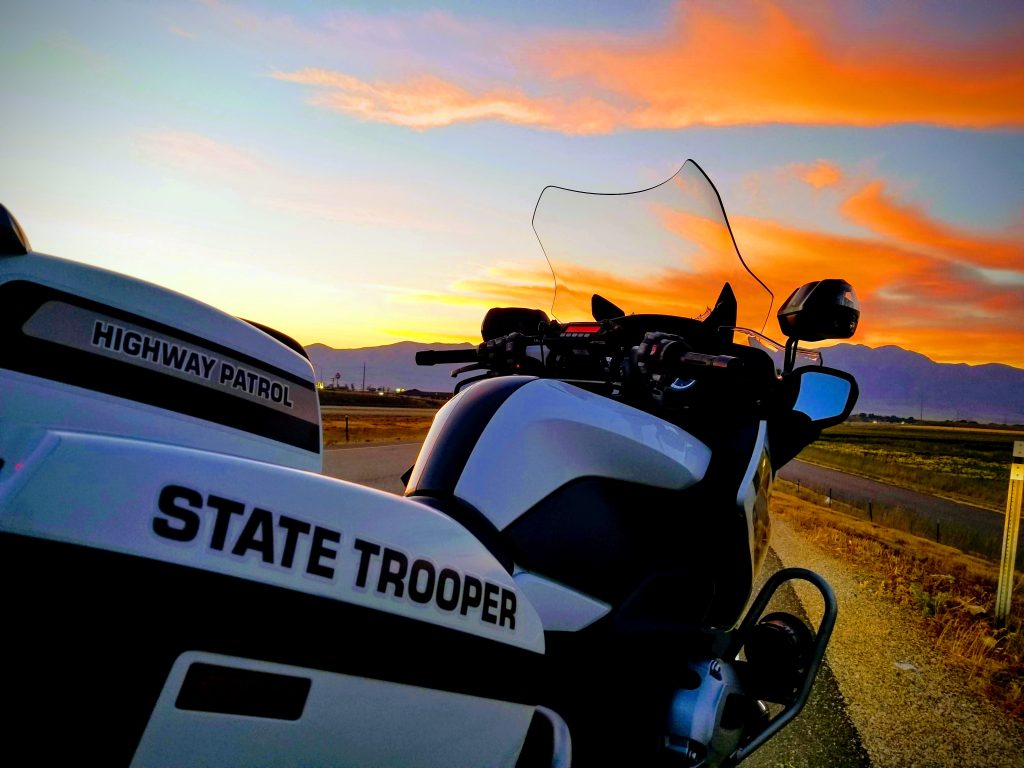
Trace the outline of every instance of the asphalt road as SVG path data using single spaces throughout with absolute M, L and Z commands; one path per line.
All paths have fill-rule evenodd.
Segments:
M 752 768 L 768 768 L 772 766 L 786 766 L 790 768 L 813 768 L 817 766 L 833 766 L 837 768 L 869 768 L 870 761 L 846 709 L 846 705 L 833 674 L 826 662 L 821 665 L 809 703 L 795 720 L 744 763 Z M 415 462 L 420 443 L 402 443 L 352 447 L 326 450 L 324 461 L 324 474 L 395 493 L 401 493 L 403 489 L 400 476 Z M 769 606 L 769 610 L 785 610 L 806 619 L 804 611 L 791 587 L 783 585 Z M 778 557 L 770 550 L 757 586 L 782 566 Z
M 807 705 L 794 720 L 742 764 L 751 768 L 805 768 L 833 766 L 840 768 L 870 768 L 871 762 L 847 710 L 846 704 L 832 670 L 825 659 L 820 667 Z M 786 611 L 808 622 L 806 613 L 791 584 L 785 584 L 778 590 L 765 612 Z M 774 551 L 770 549 L 754 590 L 783 565 Z
M 915 524 L 914 532 L 936 538 L 934 525 L 938 523 L 941 529 L 950 531 L 956 528 L 969 530 L 979 534 L 972 544 L 984 555 L 998 557 L 1003 535 L 1005 518 L 1003 514 L 979 507 L 959 503 L 797 460 L 793 460 L 777 473 L 779 477 L 826 495 L 831 491 L 834 500 L 866 508 L 869 501 L 911 511 L 922 524 L 920 531 Z M 1018 564 L 1024 559 L 1024 550 L 1018 552 Z
M 420 446 L 420 442 L 409 442 L 352 446 L 327 449 L 324 453 L 324 474 L 341 479 L 393 493 L 402 494 L 404 487 L 400 478 L 415 462 Z

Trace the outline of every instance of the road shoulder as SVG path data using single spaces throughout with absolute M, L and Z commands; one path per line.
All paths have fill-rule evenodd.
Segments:
M 839 618 L 826 656 L 872 764 L 880 768 L 914 766 L 1020 766 L 1024 727 L 972 691 L 965 671 L 948 663 L 935 649 L 919 615 L 876 594 L 877 577 L 843 561 L 840 556 L 805 540 L 778 515 L 773 521 L 772 546 L 784 565 L 810 567 L 831 583 L 839 603 Z M 809 617 L 815 622 L 821 615 L 821 600 L 810 586 L 798 585 L 796 591 Z

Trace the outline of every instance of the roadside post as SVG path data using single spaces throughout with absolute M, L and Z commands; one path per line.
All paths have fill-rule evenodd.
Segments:
M 995 619 L 998 626 L 1005 625 L 1011 606 L 1011 597 L 1018 540 L 1022 501 L 1024 494 L 1024 441 L 1015 441 L 1013 450 L 1005 520 L 1004 532 L 998 586 L 995 607 Z

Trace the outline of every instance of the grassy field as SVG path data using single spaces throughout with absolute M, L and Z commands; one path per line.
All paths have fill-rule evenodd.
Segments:
M 1024 719 L 1024 581 L 1018 573 L 1011 613 L 1006 626 L 998 629 L 991 619 L 997 578 L 995 565 L 934 542 L 855 518 L 785 493 L 774 493 L 771 513 L 788 521 L 805 537 L 839 555 L 846 562 L 871 575 L 863 586 L 884 599 L 892 600 L 923 614 L 936 646 L 952 662 L 968 669 L 977 688 L 1015 717 Z
M 424 439 L 436 412 L 436 408 L 386 408 L 336 406 L 322 408 L 325 447 L 355 443 L 420 441 Z
M 867 502 L 854 502 L 833 498 L 829 507 L 841 513 L 904 533 L 929 539 L 995 563 L 999 562 L 1001 555 L 1002 535 L 979 529 L 968 522 L 942 522 L 940 530 L 930 516 L 915 509 L 888 505 L 875 500 L 869 509 Z M 823 493 L 783 480 L 777 480 L 777 487 L 782 491 L 814 504 L 825 504 Z M 1018 548 L 1016 562 L 1017 568 L 1024 568 L 1024 539 Z
M 881 423 L 847 423 L 826 430 L 819 440 L 799 454 L 801 459 L 904 487 L 986 507 L 998 511 L 1004 511 L 1013 441 L 1024 440 L 1024 431 L 977 428 L 908 425 Z

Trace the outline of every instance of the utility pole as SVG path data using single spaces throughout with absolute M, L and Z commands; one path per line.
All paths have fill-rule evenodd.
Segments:
M 997 626 L 1005 626 L 1011 608 L 1011 593 L 1013 584 L 1022 502 L 1024 491 L 1024 441 L 1015 441 L 1014 445 L 1007 501 L 1002 552 L 997 593 L 995 605 L 995 618 Z
M 365 361 L 363 365 L 362 386 L 362 391 L 366 392 L 366 365 Z

